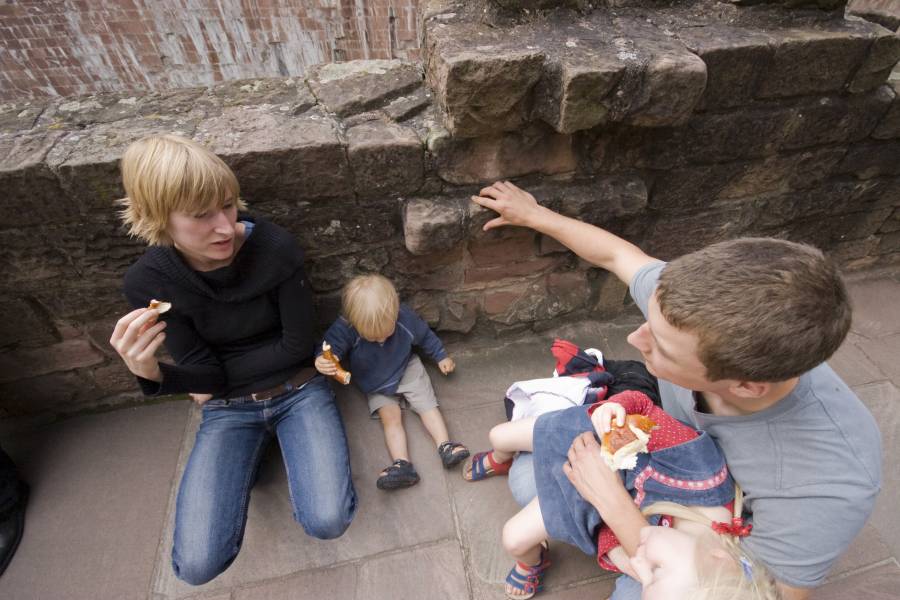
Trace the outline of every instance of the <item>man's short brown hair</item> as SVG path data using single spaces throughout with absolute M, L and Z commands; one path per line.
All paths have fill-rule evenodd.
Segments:
M 760 382 L 779 382 L 798 376 L 828 359 L 842 343 L 850 327 L 851 311 L 848 294 L 836 265 L 813 246 L 769 238 L 743 238 L 715 244 L 677 259 L 666 265 L 659 279 L 657 298 L 662 315 L 673 326 L 698 335 L 698 357 L 707 369 L 706 378 L 711 381 L 726 379 Z

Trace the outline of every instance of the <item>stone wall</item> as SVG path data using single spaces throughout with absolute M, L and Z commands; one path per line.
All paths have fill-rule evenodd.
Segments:
M 308 67 L 318 63 L 362 59 L 418 59 L 419 39 L 416 16 L 416 0 L 271 0 L 253 3 L 239 0 L 20 0 L 0 3 L 0 102 L 25 99 L 127 90 L 148 91 L 210 84 L 249 77 L 304 76 Z
M 468 201 L 486 182 L 511 177 L 550 207 L 621 234 L 659 257 L 670 258 L 714 241 L 741 235 L 772 235 L 813 242 L 851 268 L 900 263 L 900 81 L 887 79 L 900 54 L 900 39 L 876 24 L 815 11 L 786 12 L 774 6 L 745 8 L 703 0 L 669 8 L 626 7 L 585 12 L 535 14 L 489 25 L 466 12 L 472 4 L 422 2 L 425 62 L 363 61 L 317 66 L 305 78 L 260 79 L 132 96 L 107 94 L 10 105 L 0 111 L 0 260 L 5 272 L 0 287 L 0 406 L 5 414 L 58 413 L 135 401 L 135 384 L 107 343 L 115 319 L 127 310 L 120 291 L 122 273 L 143 249 L 121 232 L 112 203 L 123 194 L 116 165 L 128 143 L 148 133 L 177 132 L 207 144 L 235 169 L 251 209 L 289 228 L 308 251 L 308 268 L 323 325 L 337 314 L 340 286 L 355 273 L 379 271 L 396 281 L 402 295 L 448 339 L 550 329 L 564 320 L 617 315 L 627 303 L 625 287 L 549 239 L 523 229 L 481 230 L 490 213 Z

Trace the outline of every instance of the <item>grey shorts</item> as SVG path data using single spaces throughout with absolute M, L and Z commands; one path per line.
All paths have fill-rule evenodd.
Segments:
M 419 357 L 415 353 L 410 358 L 395 395 L 388 395 L 377 393 L 367 394 L 369 410 L 371 414 L 375 414 L 382 407 L 393 404 L 398 406 L 400 402 L 398 395 L 402 395 L 416 413 L 420 414 L 437 407 L 438 403 L 428 375 Z

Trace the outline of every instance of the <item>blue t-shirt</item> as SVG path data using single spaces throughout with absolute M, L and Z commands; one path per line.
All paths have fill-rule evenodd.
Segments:
M 352 381 L 365 393 L 395 394 L 412 352 L 413 346 L 422 347 L 436 363 L 448 356 L 440 340 L 421 317 L 406 305 L 401 304 L 394 333 L 382 343 L 365 340 L 344 317 L 340 317 L 326 332 L 324 338 L 331 346 L 333 354 L 341 360 L 343 366 L 352 373 Z M 316 352 L 321 355 L 321 344 Z
M 789 395 L 767 409 L 746 416 L 721 416 L 697 411 L 693 391 L 659 379 L 660 394 L 664 410 L 676 418 L 706 432 L 716 440 L 723 451 L 734 479 L 744 490 L 746 512 L 752 513 L 753 531 L 744 543 L 766 564 L 777 580 L 795 587 L 808 588 L 820 585 L 834 563 L 844 552 L 868 519 L 881 486 L 881 444 L 879 430 L 871 413 L 828 365 L 824 363 L 802 375 Z M 631 281 L 629 292 L 646 318 L 650 299 L 666 263 L 652 262 L 640 269 Z

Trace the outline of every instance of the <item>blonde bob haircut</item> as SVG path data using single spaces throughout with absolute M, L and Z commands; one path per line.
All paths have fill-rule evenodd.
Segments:
M 131 144 L 126 150 L 121 161 L 121 168 L 126 197 L 117 202 L 122 208 L 120 216 L 132 236 L 137 237 L 152 245 L 172 245 L 167 230 L 170 214 L 174 211 L 197 213 L 219 208 L 232 201 L 240 211 L 247 207 L 241 199 L 238 181 L 231 169 L 216 155 L 196 142 L 174 134 L 145 137 Z
M 399 296 L 393 284 L 384 276 L 372 274 L 354 277 L 345 287 L 342 296 L 342 309 L 345 317 L 363 338 L 372 341 L 389 337 L 394 330 L 399 312 Z

